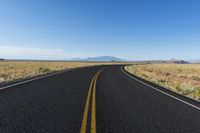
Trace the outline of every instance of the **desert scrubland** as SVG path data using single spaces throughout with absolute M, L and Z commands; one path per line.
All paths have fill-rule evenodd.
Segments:
M 200 64 L 135 64 L 137 65 L 126 66 L 125 69 L 129 72 L 137 76 L 157 84 L 161 86 L 165 87 L 181 94 L 195 99 L 200 100 Z

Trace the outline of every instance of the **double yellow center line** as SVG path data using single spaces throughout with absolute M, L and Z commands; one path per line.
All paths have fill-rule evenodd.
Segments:
M 90 84 L 90 86 L 87 97 L 86 101 L 85 108 L 83 116 L 82 124 L 81 128 L 80 133 L 86 133 L 87 127 L 87 122 L 89 109 L 91 94 L 92 92 L 92 97 L 91 112 L 91 121 L 90 132 L 92 133 L 96 133 L 96 86 L 97 80 L 99 76 L 99 75 L 103 69 L 102 69 L 96 73 L 93 78 Z

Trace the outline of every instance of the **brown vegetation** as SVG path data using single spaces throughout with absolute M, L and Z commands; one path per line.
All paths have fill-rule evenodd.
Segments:
M 183 95 L 200 100 L 200 65 L 196 64 L 137 64 L 139 65 L 126 66 L 125 69 L 129 72 L 140 77 L 165 87 L 177 92 Z

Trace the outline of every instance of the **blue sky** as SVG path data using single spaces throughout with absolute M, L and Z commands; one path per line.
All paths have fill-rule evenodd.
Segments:
M 200 59 L 200 1 L 196 0 L 111 0 L 28 0 L 0 0 L 0 58 L 44 59 L 66 59 L 76 57 L 100 56 L 107 55 L 114 56 L 126 59 L 138 60 L 159 59 L 168 59 L 172 58 L 183 59 Z

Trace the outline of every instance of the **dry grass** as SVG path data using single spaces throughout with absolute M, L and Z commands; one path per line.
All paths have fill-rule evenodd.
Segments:
M 33 62 L 26 61 L 28 62 L 20 61 L 22 62 L 16 61 L 0 61 L 0 84 L 3 83 L 15 80 L 23 79 L 26 78 L 44 74 L 56 71 L 72 68 L 86 66 L 90 66 L 104 64 L 110 64 L 112 63 L 106 62 L 106 63 L 88 62 L 35 62 L 37 61 Z
M 196 64 L 137 64 L 139 65 L 126 66 L 125 69 L 129 72 L 134 74 L 140 77 L 160 85 L 164 87 L 168 88 L 181 94 L 195 99 L 200 100 L 200 65 Z

